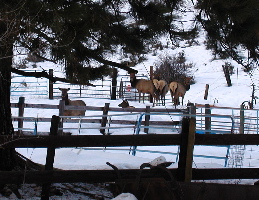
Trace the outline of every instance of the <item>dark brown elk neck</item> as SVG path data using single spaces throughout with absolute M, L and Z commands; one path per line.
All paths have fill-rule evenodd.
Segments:
M 183 80 L 178 80 L 177 82 L 181 84 L 186 90 L 187 92 L 190 88 L 190 84 L 187 83 Z
M 187 92 L 190 88 L 191 82 L 190 82 L 192 78 L 190 77 L 183 77 L 179 78 L 177 82 L 181 83 L 183 85 Z
M 65 101 L 65 105 L 69 105 L 69 102 L 68 95 L 66 95 L 61 99 Z
M 136 86 L 140 79 L 136 79 L 136 77 L 134 77 L 133 80 L 130 81 L 132 87 L 135 88 L 136 88 Z
M 184 85 L 184 86 L 187 92 L 190 88 L 190 85 L 188 84 L 186 85 Z

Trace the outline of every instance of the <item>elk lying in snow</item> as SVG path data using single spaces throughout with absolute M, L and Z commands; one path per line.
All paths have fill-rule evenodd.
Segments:
M 172 82 L 169 84 L 170 94 L 171 92 L 172 102 L 173 102 L 175 106 L 180 104 L 179 99 L 180 96 L 182 99 L 182 104 L 183 106 L 183 101 L 186 91 L 188 91 L 190 88 L 190 79 L 191 81 L 192 77 L 185 77 L 184 79 L 183 77 L 183 81 L 182 83 L 176 82 Z
M 128 101 L 126 99 L 122 101 L 123 102 L 118 105 L 118 106 L 124 108 L 136 108 L 134 106 L 130 106 Z
M 62 100 L 66 101 L 65 102 L 65 105 L 74 106 L 86 106 L 85 102 L 81 100 L 73 100 L 73 101 L 69 99 L 68 98 L 68 94 L 67 92 L 71 89 L 69 88 L 59 88 L 60 91 L 61 89 L 62 95 Z M 64 111 L 63 115 L 66 116 L 84 116 L 86 110 L 64 110 Z
M 135 73 L 130 73 L 130 79 L 131 87 L 136 88 L 138 90 L 139 96 L 139 103 L 140 101 L 141 92 L 143 95 L 143 103 L 144 101 L 144 94 L 147 93 L 151 95 L 152 99 L 156 99 L 158 98 L 155 92 L 156 90 L 156 89 L 152 80 L 138 79 L 136 78 Z
M 161 100 L 163 106 L 164 104 L 165 106 L 165 96 L 169 90 L 169 87 L 166 81 L 165 80 L 161 80 L 153 79 L 154 84 L 156 88 L 156 91 L 155 92 L 158 98 L 158 100 Z

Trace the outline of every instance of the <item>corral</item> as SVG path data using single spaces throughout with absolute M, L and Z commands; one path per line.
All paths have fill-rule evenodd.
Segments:
M 1 136 L 2 148 L 14 147 L 19 148 L 28 148 L 26 147 L 37 148 L 48 147 L 50 150 L 47 156 L 47 162 L 45 166 L 46 171 L 26 171 L 26 176 L 24 177 L 24 172 L 1 172 L 1 183 L 44 183 L 48 184 L 56 182 L 113 182 L 118 178 L 115 172 L 110 170 L 70 171 L 52 171 L 55 152 L 55 148 L 66 147 L 92 147 L 129 146 L 180 145 L 180 157 L 177 169 L 169 169 L 173 176 L 179 181 L 201 180 L 214 179 L 251 179 L 259 178 L 259 174 L 257 168 L 239 168 L 231 169 L 227 168 L 219 169 L 192 169 L 192 153 L 193 145 L 257 145 L 259 142 L 259 135 L 251 134 L 195 134 L 195 118 L 191 118 L 185 117 L 182 123 L 182 134 L 160 134 L 132 135 L 107 135 L 57 136 L 58 132 L 58 126 L 60 119 L 57 115 L 52 117 L 52 126 L 50 136 L 15 136 L 11 138 L 7 136 Z M 124 179 L 136 177 L 139 170 L 119 170 Z M 143 178 L 156 177 L 153 170 L 144 170 L 142 173 Z M 251 186 L 250 190 L 258 189 L 258 186 Z M 250 195 L 250 199 L 255 199 L 253 191 Z
M 197 169 L 192 167 L 193 153 L 194 145 L 259 145 L 259 139 L 258 134 L 237 134 L 240 130 L 244 130 L 244 133 L 252 133 L 251 129 L 246 129 L 246 126 L 239 117 L 239 123 L 235 123 L 237 116 L 233 120 L 233 115 L 221 115 L 211 114 L 211 109 L 217 109 L 213 107 L 209 109 L 208 105 L 204 107 L 197 105 L 186 110 L 163 110 L 149 107 L 143 108 L 113 108 L 106 104 L 102 107 L 92 107 L 86 106 L 86 110 L 97 110 L 102 115 L 96 115 L 94 119 L 86 119 L 82 118 L 72 119 L 62 119 L 62 114 L 60 117 L 54 116 L 50 119 L 38 118 L 39 119 L 22 117 L 28 108 L 40 108 L 57 109 L 61 115 L 63 109 L 85 109 L 80 107 L 66 106 L 61 101 L 59 105 L 30 104 L 26 104 L 22 97 L 18 103 L 11 106 L 19 108 L 19 117 L 12 118 L 18 121 L 19 128 L 16 136 L 10 138 L 7 136 L 1 136 L 2 147 L 31 148 L 41 148 L 45 147 L 51 149 L 52 154 L 48 154 L 49 158 L 45 168 L 51 171 L 26 171 L 26 177 L 24 178 L 24 172 L 3 172 L 1 181 L 8 183 L 44 183 L 48 184 L 56 182 L 115 182 L 118 178 L 115 171 L 109 170 L 75 170 L 70 171 L 64 170 L 60 171 L 52 170 L 55 151 L 55 148 L 70 147 L 77 147 L 81 148 L 88 147 L 126 147 L 175 145 L 179 146 L 179 150 L 178 168 L 169 168 L 170 173 L 177 179 L 183 188 L 190 187 L 181 181 L 220 179 L 259 179 L 259 174 L 257 168 L 228 168 L 206 169 Z M 76 134 L 68 135 L 61 134 L 63 121 L 63 128 L 66 123 L 79 123 L 99 124 L 95 129 L 102 133 L 91 135 Z M 109 116 L 111 112 L 128 112 L 129 115 L 135 112 L 145 117 L 145 121 L 136 124 L 136 121 L 124 120 L 108 120 Z M 52 121 L 51 127 L 52 133 L 40 133 L 37 129 L 32 129 L 30 134 L 24 130 L 23 125 L 27 120 L 39 123 L 48 122 Z M 102 132 L 101 130 L 112 130 L 111 123 L 117 124 L 120 129 L 127 125 L 136 130 L 143 129 L 145 133 L 154 133 L 152 134 L 137 134 L 137 130 L 134 135 L 123 135 L 109 134 L 109 131 Z M 163 114 L 180 115 L 183 120 L 167 122 L 152 122 L 149 117 L 155 114 Z M 119 170 L 123 175 L 123 179 L 131 179 L 137 176 L 139 170 L 132 170 Z M 170 132 L 165 134 L 150 132 L 153 126 L 159 125 L 163 128 L 166 126 L 170 127 Z M 143 178 L 152 178 L 156 177 L 153 170 L 144 169 L 142 175 Z M 249 199 L 255 199 L 253 195 L 255 190 L 258 190 L 258 186 L 250 186 L 248 190 L 253 190 L 249 195 Z M 237 110 L 239 114 L 245 111 L 245 109 Z M 169 181 L 165 174 L 162 173 L 162 177 Z M 197 108 L 203 112 L 197 112 Z M 221 127 L 221 123 L 227 124 Z M 196 196 L 194 190 L 192 195 Z M 216 134 L 206 134 L 211 132 Z M 212 185 L 207 187 L 215 187 Z
M 198 191 L 189 192 L 190 188 L 203 188 L 205 192 L 212 188 L 221 188 L 221 185 L 205 185 L 192 183 L 190 187 L 182 181 L 189 181 L 219 179 L 258 179 L 258 175 L 257 168 L 242 168 L 242 160 L 235 159 L 231 161 L 233 163 L 224 166 L 237 168 L 230 168 L 204 169 L 191 167 L 190 161 L 202 157 L 211 157 L 206 155 L 198 155 L 189 151 L 191 149 L 202 146 L 217 146 L 224 147 L 229 150 L 234 146 L 242 147 L 246 145 L 258 146 L 258 110 L 251 110 L 244 107 L 235 108 L 196 104 L 195 112 L 191 113 L 185 109 L 179 109 L 155 108 L 147 106 L 144 108 L 128 108 L 124 109 L 116 107 L 112 107 L 107 103 L 100 107 L 86 105 L 86 117 L 62 117 L 63 110 L 68 109 L 82 109 L 80 108 L 65 106 L 62 101 L 56 105 L 40 104 L 28 104 L 21 98 L 18 103 L 13 103 L 11 107 L 19 108 L 18 116 L 13 116 L 14 124 L 17 135 L 12 139 L 15 143 L 4 137 L 4 141 L 8 141 L 8 145 L 13 145 L 18 148 L 41 148 L 48 147 L 55 153 L 55 148 L 64 147 L 75 147 L 88 150 L 90 148 L 101 149 L 104 147 L 107 149 L 124 148 L 137 147 L 130 153 L 139 153 L 145 151 L 141 146 L 176 146 L 179 151 L 175 152 L 165 152 L 159 151 L 159 154 L 166 154 L 175 155 L 178 168 L 168 168 L 172 174 L 179 182 L 185 194 L 192 194 L 194 198 Z M 24 172 L 14 172 L 2 173 L 3 181 L 18 183 L 44 183 L 48 184 L 54 182 L 113 182 L 119 179 L 117 175 L 113 170 L 63 170 L 61 171 L 52 170 L 48 171 L 26 171 L 26 178 L 24 179 Z M 48 136 L 49 132 L 42 132 L 40 128 L 41 124 L 50 127 L 51 117 L 23 117 L 27 109 L 55 109 L 57 114 L 62 118 L 57 132 L 62 136 Z M 257 191 L 257 186 L 237 187 L 229 185 L 228 192 L 239 195 L 234 199 L 257 199 L 254 195 Z M 185 144 L 190 143 L 192 147 L 184 145 L 185 132 L 191 131 L 182 129 L 183 118 L 189 119 L 189 123 L 194 116 L 195 120 L 195 140 L 190 140 L 194 136 L 189 136 L 185 140 Z M 128 88 L 128 82 L 121 82 L 120 86 L 122 93 L 119 92 L 120 98 L 127 97 L 132 100 L 136 100 L 135 93 L 132 88 Z M 109 99 L 111 96 L 109 91 L 111 91 L 109 80 L 105 91 L 97 90 L 88 96 L 84 94 L 84 98 L 92 97 Z M 138 174 L 140 170 L 132 169 L 119 171 L 123 175 L 123 179 L 134 179 Z M 144 169 L 142 176 L 147 179 L 156 177 L 154 171 Z M 232 160 L 226 149 L 225 155 L 210 156 L 217 159 L 221 159 L 226 162 Z M 115 129 L 132 129 L 132 135 L 118 135 Z M 151 118 L 158 115 L 165 115 L 170 116 L 169 119 L 158 121 Z M 76 94 L 85 92 L 84 88 L 73 90 Z M 96 115 L 88 115 L 87 111 L 95 111 Z M 60 98 L 60 92 L 59 95 L 54 95 L 54 99 Z M 94 135 L 85 135 L 84 132 L 90 133 Z M 149 148 L 147 153 L 154 153 Z M 258 167 L 255 165 L 251 162 L 251 167 Z M 169 181 L 165 173 L 164 178 Z M 223 109 L 226 114 L 221 114 Z M 45 166 L 51 166 L 51 163 L 47 164 Z M 238 156 L 243 156 L 241 152 Z M 187 158 L 187 154 L 192 156 Z M 189 193 L 185 191 L 188 188 Z M 73 134 L 70 136 L 65 134 Z M 249 195 L 247 191 L 251 191 Z

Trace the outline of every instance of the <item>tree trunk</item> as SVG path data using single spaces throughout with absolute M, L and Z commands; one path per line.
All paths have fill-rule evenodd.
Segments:
M 11 116 L 10 94 L 11 76 L 11 70 L 13 54 L 13 41 L 11 35 L 7 34 L 8 31 L 7 26 L 4 22 L 0 22 L 0 37 L 2 38 L 7 37 L 1 41 L 0 46 L 0 97 L 0 135 L 10 135 L 14 134 Z M 15 159 L 15 148 L 0 149 L 0 171 L 7 170 L 12 170 L 16 164 Z

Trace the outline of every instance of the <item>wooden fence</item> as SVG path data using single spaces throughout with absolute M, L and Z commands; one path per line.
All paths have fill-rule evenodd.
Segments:
M 100 115 L 90 119 L 91 118 L 84 117 L 80 118 L 80 123 L 100 124 L 99 128 L 101 133 L 105 135 L 105 129 L 108 129 L 107 124 L 108 117 L 110 113 L 144 113 L 145 116 L 143 121 L 141 121 L 139 125 L 144 126 L 144 132 L 149 134 L 149 129 L 153 126 L 159 126 L 162 128 L 169 127 L 173 129 L 174 126 L 180 125 L 180 121 L 155 121 L 150 120 L 150 114 L 161 113 L 185 113 L 188 111 L 185 109 L 171 109 L 151 108 L 150 106 L 146 106 L 146 108 L 128 108 L 110 107 L 108 102 L 103 107 L 83 106 L 65 106 L 64 101 L 60 101 L 59 105 L 39 104 L 29 104 L 25 103 L 25 97 L 20 97 L 18 103 L 12 103 L 11 107 L 19 109 L 17 117 L 13 117 L 13 121 L 18 121 L 17 133 L 19 134 L 26 133 L 30 132 L 24 130 L 24 122 L 30 122 L 36 120 L 39 122 L 50 122 L 52 118 L 42 118 L 28 117 L 24 117 L 25 110 L 26 108 L 49 109 L 55 109 L 59 110 L 59 116 L 63 116 L 64 110 L 81 110 L 86 109 L 86 114 L 88 110 L 89 111 L 99 111 Z M 136 121 L 130 120 L 123 120 L 117 119 L 109 121 L 109 124 L 126 125 L 131 125 L 132 128 L 136 128 Z M 60 126 L 60 131 L 62 131 L 63 123 L 78 123 L 79 121 L 78 119 L 66 117 L 61 121 Z M 36 132 L 40 134 L 45 132 Z M 34 130 L 29 131 L 34 133 Z
M 51 118 L 24 117 L 25 108 L 46 109 L 53 109 L 58 110 L 59 116 L 62 116 L 64 109 L 69 110 L 77 110 L 86 109 L 88 111 L 96 111 L 99 116 L 94 118 L 84 117 L 80 118 L 80 123 L 96 124 L 100 124 L 100 132 L 105 135 L 105 130 L 109 129 L 108 125 L 128 125 L 135 129 L 136 127 L 137 120 L 121 120 L 117 119 L 109 120 L 109 116 L 116 115 L 116 113 L 135 114 L 144 113 L 144 118 L 140 125 L 144 128 L 144 133 L 152 133 L 149 128 L 156 127 L 169 127 L 167 128 L 177 127 L 181 125 L 179 120 L 155 121 L 150 120 L 151 115 L 162 113 L 173 116 L 173 115 L 186 116 L 187 110 L 185 109 L 166 109 L 147 106 L 144 108 L 128 108 L 110 107 L 109 103 L 107 103 L 102 107 L 97 107 L 87 106 L 83 107 L 73 106 L 65 106 L 64 102 L 60 101 L 59 105 L 39 104 L 27 104 L 24 97 L 20 97 L 18 103 L 12 103 L 11 107 L 19 109 L 17 117 L 13 117 L 13 121 L 18 121 L 17 129 L 19 133 L 26 133 L 26 128 L 24 128 L 24 122 L 31 122 L 36 120 L 37 123 L 44 122 L 50 123 Z M 194 110 L 193 114 L 196 118 L 196 133 L 225 133 L 230 134 L 237 133 L 244 134 L 250 133 L 259 134 L 259 110 L 252 109 L 246 109 L 241 106 L 240 108 L 220 107 L 208 105 L 204 105 L 196 104 Z M 63 119 L 59 129 L 63 128 L 62 123 L 79 123 L 79 118 L 66 118 Z M 221 114 L 223 110 L 227 114 Z M 31 132 L 35 132 L 35 130 L 30 130 Z M 39 130 L 37 133 L 41 133 Z
M 29 95 L 48 95 L 49 99 L 60 98 L 60 92 L 58 88 L 66 87 L 70 89 L 69 95 L 71 99 L 80 97 L 81 98 L 111 99 L 113 100 L 122 98 L 121 99 L 125 98 L 129 100 L 138 100 L 138 93 L 136 89 L 131 87 L 128 75 L 118 75 L 115 69 L 111 79 L 105 79 L 95 84 L 94 83 L 95 87 L 91 87 L 82 85 L 73 84 L 58 82 L 54 83 L 46 78 L 40 79 L 32 77 L 24 77 L 24 80 L 22 82 L 19 78 L 16 82 L 16 79 L 12 80 L 11 94 L 13 96 L 21 96 L 21 94 L 25 93 Z M 150 79 L 151 78 L 144 75 L 138 77 L 146 79 Z M 168 95 L 166 101 L 171 103 L 171 99 L 170 95 Z M 53 76 L 53 69 L 49 69 L 49 75 Z M 145 100 L 149 101 L 150 99 L 148 94 L 145 99 Z M 150 74 L 152 74 L 152 67 L 150 67 Z
M 226 133 L 237 134 L 235 133 L 242 134 L 259 134 L 259 109 L 250 109 L 246 108 L 242 103 L 239 108 L 227 107 L 222 107 L 206 104 L 205 105 L 199 104 L 195 104 L 197 117 L 197 131 L 204 133 Z M 219 119 L 225 116 L 224 121 Z
M 69 147 L 103 147 L 126 146 L 152 146 L 175 145 L 180 145 L 180 150 L 178 168 L 169 170 L 178 181 L 182 181 L 189 182 L 193 180 L 226 179 L 259 179 L 259 168 L 230 168 L 208 169 L 196 169 L 192 168 L 193 151 L 194 145 L 259 145 L 259 134 L 195 134 L 195 117 L 183 117 L 182 130 L 181 134 L 159 134 L 131 135 L 87 135 L 65 136 L 58 136 L 58 126 L 61 117 L 53 116 L 49 136 L 0 136 L 1 148 L 40 148 L 44 147 L 48 148 L 45 167 L 45 171 L 24 171 L 0 172 L 0 184 L 4 184 L 39 183 L 43 183 L 42 199 L 48 199 L 50 184 L 55 183 L 88 182 L 113 182 L 118 179 L 116 171 L 110 170 L 54 170 L 53 166 L 55 151 L 56 148 Z M 124 179 L 131 179 L 137 177 L 139 170 L 133 169 L 126 170 L 118 170 Z M 141 172 L 143 178 L 162 176 L 167 180 L 166 175 L 162 173 L 158 174 L 153 169 L 145 169 Z
M 44 78 L 45 79 L 40 78 L 30 77 L 25 77 L 20 75 L 14 74 L 12 74 L 12 79 L 10 91 L 11 92 L 11 96 L 20 96 L 24 94 L 28 95 L 43 96 L 47 96 L 48 94 L 48 80 Z M 37 70 L 30 70 L 26 69 L 25 71 L 30 72 L 35 71 Z

